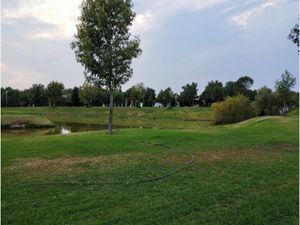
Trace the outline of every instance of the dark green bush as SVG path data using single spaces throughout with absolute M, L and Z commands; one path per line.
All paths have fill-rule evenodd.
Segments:
M 212 106 L 215 122 L 217 124 L 227 124 L 239 122 L 252 117 L 255 116 L 254 108 L 253 107 L 250 103 L 249 99 L 246 97 L 242 95 L 238 95 L 238 96 L 231 97 L 227 97 L 223 102 L 214 103 Z

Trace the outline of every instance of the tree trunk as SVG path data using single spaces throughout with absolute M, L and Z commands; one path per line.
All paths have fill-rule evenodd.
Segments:
M 109 117 L 108 130 L 108 134 L 112 134 L 113 124 L 113 91 L 111 90 L 109 90 L 110 99 L 109 112 Z

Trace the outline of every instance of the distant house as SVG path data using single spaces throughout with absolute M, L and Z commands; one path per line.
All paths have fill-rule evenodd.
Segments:
M 154 107 L 163 107 L 162 103 L 156 102 L 154 105 Z

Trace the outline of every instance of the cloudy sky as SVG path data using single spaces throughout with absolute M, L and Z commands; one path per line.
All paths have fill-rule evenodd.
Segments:
M 133 0 L 134 10 L 137 14 L 131 32 L 141 38 L 142 56 L 134 61 L 133 65 L 134 71 L 133 78 L 123 87 L 124 91 L 133 84 L 142 82 L 147 86 L 154 88 L 158 91 L 169 86 L 178 93 L 184 84 L 192 82 L 198 82 L 200 93 L 210 80 L 219 80 L 223 82 L 230 80 L 235 80 L 244 75 L 250 76 L 255 79 L 254 89 L 266 85 L 273 88 L 275 82 L 286 69 L 298 77 L 298 60 L 297 49 L 287 38 L 288 33 L 298 20 L 298 0 L 150 0 Z M 3 0 L 1 8 L 1 49 L 1 78 L 2 86 L 10 86 L 21 89 L 28 88 L 34 83 L 48 84 L 52 80 L 62 81 L 66 87 L 74 87 L 82 84 L 84 80 L 82 65 L 76 63 L 75 56 L 70 47 L 76 28 L 77 19 L 80 13 L 79 6 L 82 0 Z

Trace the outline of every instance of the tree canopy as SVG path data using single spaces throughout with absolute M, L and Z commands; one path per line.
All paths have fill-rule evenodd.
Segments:
M 64 85 L 61 83 L 56 81 L 52 81 L 47 85 L 47 89 L 46 91 L 48 99 L 49 105 L 53 106 L 51 107 L 56 107 L 57 102 L 61 99 L 63 95 Z
M 197 83 L 192 82 L 191 84 L 187 84 L 181 88 L 184 90 L 180 93 L 179 98 L 180 103 L 184 106 L 192 106 L 195 98 L 197 97 L 197 93 L 198 91 L 197 87 Z

